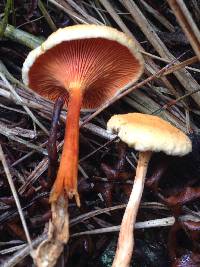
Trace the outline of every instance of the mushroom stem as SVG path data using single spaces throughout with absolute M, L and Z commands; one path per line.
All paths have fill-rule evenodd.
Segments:
M 78 160 L 79 142 L 79 123 L 80 111 L 82 99 L 82 94 L 81 90 L 77 88 L 78 89 L 72 88 L 69 93 L 68 112 L 66 122 L 65 135 L 64 140 L 64 144 L 59 167 L 58 173 L 55 181 L 53 187 L 50 197 L 50 202 L 55 202 L 64 190 L 69 198 L 75 197 L 77 205 L 80 206 L 80 201 L 77 189 Z
M 136 173 L 132 190 L 122 221 L 120 229 L 116 253 L 112 266 L 113 267 L 129 267 L 133 251 L 134 245 L 134 236 L 133 232 L 136 220 L 136 218 L 142 195 L 144 186 L 144 183 L 148 166 L 149 161 L 151 157 L 152 151 L 139 152 L 139 158 Z

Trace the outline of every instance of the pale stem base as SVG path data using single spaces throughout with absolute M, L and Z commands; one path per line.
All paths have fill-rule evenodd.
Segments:
M 148 151 L 144 152 L 140 152 L 139 155 L 138 166 L 137 164 L 136 174 L 132 190 L 122 221 L 119 235 L 117 248 L 115 257 L 113 262 L 112 267 L 126 267 L 130 266 L 130 263 L 133 252 L 134 244 L 134 233 L 133 233 L 139 206 L 143 191 L 145 179 L 149 161 L 152 153 L 153 152 Z

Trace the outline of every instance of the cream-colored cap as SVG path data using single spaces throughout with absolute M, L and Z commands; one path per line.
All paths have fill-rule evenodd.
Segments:
M 144 114 L 136 113 L 128 113 L 130 114 L 116 115 L 112 116 L 110 120 L 108 121 L 107 126 L 108 131 L 118 134 L 119 138 L 129 146 L 134 148 L 139 151 L 155 151 L 157 152 L 162 151 L 169 155 L 173 155 L 182 156 L 192 151 L 192 145 L 190 140 L 183 132 L 162 119 L 156 116 Z
M 79 87 L 83 92 L 83 108 L 96 108 L 115 94 L 124 86 L 137 80 L 143 72 L 144 66 L 144 61 L 134 40 L 125 34 L 111 27 L 98 25 L 75 25 L 64 28 L 58 30 L 49 36 L 47 40 L 40 46 L 29 53 L 23 65 L 22 74 L 23 82 L 33 90 L 41 95 L 50 99 L 55 100 L 58 96 L 75 87 Z

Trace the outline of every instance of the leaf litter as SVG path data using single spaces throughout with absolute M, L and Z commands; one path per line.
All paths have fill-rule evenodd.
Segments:
M 200 144 L 199 128 L 200 82 L 199 74 L 200 70 L 198 40 L 198 29 L 194 26 L 199 24 L 200 10 L 199 1 L 161 1 L 159 5 L 152 1 L 109 1 L 105 0 L 91 1 L 53 1 L 15 1 L 0 3 L 1 24 L 0 25 L 3 36 L 0 40 L 0 88 L 0 141 L 9 171 L 19 197 L 23 213 L 30 235 L 32 246 L 37 247 L 47 236 L 46 226 L 51 216 L 48 198 L 52 182 L 48 178 L 47 140 L 51 125 L 53 103 L 25 89 L 21 82 L 21 68 L 27 53 L 57 28 L 82 23 L 108 24 L 136 38 L 146 62 L 145 73 L 135 88 L 130 88 L 127 95 L 127 88 L 118 96 L 107 103 L 94 113 L 82 113 L 81 121 L 79 181 L 79 188 L 82 206 L 79 210 L 73 202 L 69 202 L 70 241 L 64 249 L 57 266 L 93 266 L 110 266 L 113 258 L 121 219 L 130 194 L 138 156 L 136 152 L 126 147 L 105 130 L 106 121 L 114 114 L 137 111 L 160 116 L 184 131 L 189 135 L 193 143 L 193 152 L 186 157 L 173 159 L 160 153 L 152 158 L 147 176 L 144 194 L 137 219 L 136 232 L 136 248 L 131 266 L 171 266 L 184 267 L 200 265 L 200 252 L 199 241 L 200 215 L 199 210 L 200 186 L 199 182 Z M 0 216 L 1 226 L 0 261 L 2 266 L 31 266 L 32 260 L 28 255 L 30 251 L 22 225 L 5 174 L 5 169 L 1 166 L 0 193 Z M 63 124 L 67 111 L 62 110 L 58 127 L 57 146 L 61 150 L 64 132 Z M 188 32 L 182 31 L 182 23 L 187 26 Z M 178 3 L 178 8 L 175 12 L 173 2 Z M 183 13 L 184 21 L 178 16 Z

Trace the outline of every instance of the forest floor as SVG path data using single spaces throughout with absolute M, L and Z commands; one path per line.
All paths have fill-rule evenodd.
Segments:
M 70 227 L 70 238 L 56 266 L 81 267 L 87 266 L 110 267 L 115 253 L 120 223 L 130 194 L 137 164 L 138 153 L 112 138 L 115 137 L 106 131 L 106 124 L 112 115 L 121 113 L 136 112 L 157 115 L 168 121 L 188 135 L 192 141 L 193 149 L 189 155 L 182 157 L 174 157 L 158 153 L 153 156 L 149 166 L 144 190 L 135 228 L 135 248 L 132 266 L 151 267 L 181 267 L 200 266 L 200 139 L 199 131 L 200 123 L 200 34 L 197 25 L 200 25 L 200 0 L 182 1 L 166 1 L 140 0 L 134 1 L 84 0 L 5 0 L 0 2 L 0 156 L 2 163 L 0 169 L 0 266 L 8 267 L 15 266 L 34 266 L 29 254 L 30 250 L 10 186 L 6 178 L 11 177 L 17 191 L 34 248 L 46 237 L 47 227 L 51 214 L 48 197 L 52 186 L 48 179 L 48 163 L 47 142 L 51 126 L 53 103 L 27 89 L 22 82 L 21 71 L 23 63 L 30 51 L 38 46 L 53 32 L 60 28 L 77 24 L 95 24 L 112 26 L 136 39 L 145 61 L 145 72 L 137 83 L 143 82 L 142 86 L 132 87 L 132 91 L 122 97 L 111 99 L 107 105 L 100 108 L 95 112 L 81 112 L 81 122 L 85 124 L 80 127 L 79 176 L 78 188 L 81 200 L 81 208 L 78 208 L 72 199 L 69 203 Z M 66 110 L 62 110 L 57 137 L 58 148 L 62 148 Z

